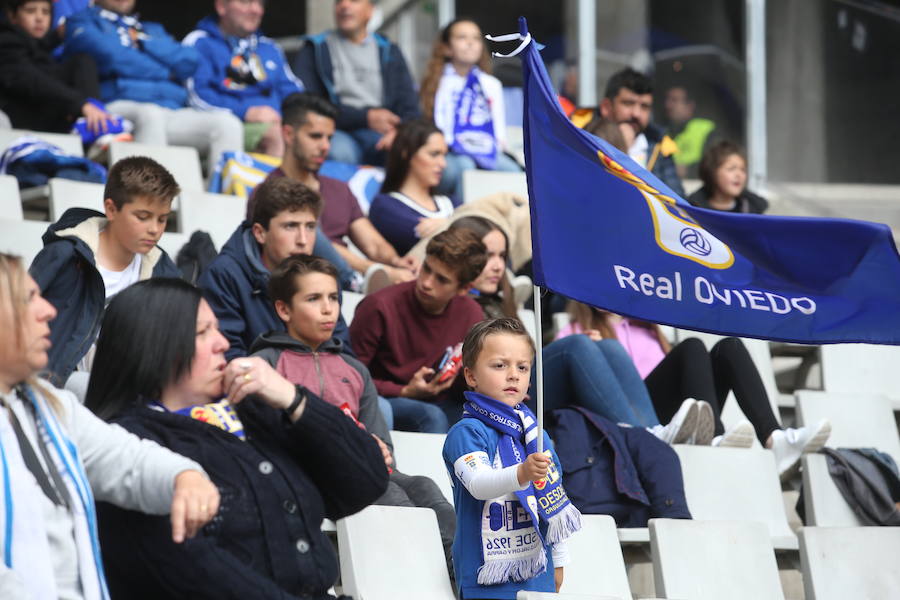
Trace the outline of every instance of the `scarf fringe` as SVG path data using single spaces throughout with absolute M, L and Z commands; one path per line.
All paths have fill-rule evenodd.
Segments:
M 581 513 L 573 504 L 569 503 L 559 514 L 555 515 L 548 520 L 548 527 L 546 537 L 547 543 L 551 545 L 555 544 L 568 538 L 582 527 Z
M 545 550 L 541 549 L 535 555 L 521 559 L 488 561 L 477 570 L 477 583 L 484 586 L 500 584 L 511 580 L 518 582 L 529 580 L 543 573 L 547 567 L 547 559 Z

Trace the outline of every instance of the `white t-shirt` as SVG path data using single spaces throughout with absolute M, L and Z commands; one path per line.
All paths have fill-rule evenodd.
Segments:
M 649 157 L 649 142 L 645 135 L 642 133 L 637 135 L 634 141 L 628 151 L 628 155 L 639 164 L 643 167 L 646 167 Z
M 105 305 L 109 304 L 113 297 L 126 288 L 139 280 L 142 255 L 136 253 L 131 263 L 123 271 L 115 271 L 104 268 L 98 263 L 96 266 L 103 280 L 105 289 Z M 96 349 L 96 339 L 87 352 L 78 364 L 78 370 L 83 371 L 90 371 L 93 363 Z

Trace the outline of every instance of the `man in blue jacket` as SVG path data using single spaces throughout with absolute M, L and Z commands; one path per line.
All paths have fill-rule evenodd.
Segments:
M 197 29 L 184 38 L 183 45 L 195 48 L 199 56 L 198 68 L 187 84 L 190 106 L 203 110 L 227 109 L 244 121 L 245 149 L 280 157 L 283 153 L 284 145 L 280 129 L 281 124 L 280 105 L 289 94 L 303 91 L 303 86 L 287 65 L 282 51 L 272 40 L 259 34 L 258 29 L 264 14 L 264 0 L 215 0 L 216 16 L 209 16 L 198 22 Z
M 193 146 L 207 155 L 211 173 L 222 152 L 241 150 L 243 133 L 240 120 L 228 111 L 205 112 L 186 107 L 187 93 L 182 82 L 193 75 L 197 67 L 198 59 L 196 51 L 177 43 L 159 24 L 141 21 L 134 13 L 135 0 L 96 0 L 95 5 L 70 16 L 66 20 L 65 56 L 83 53 L 91 55 L 97 63 L 101 84 L 101 97 L 109 110 L 132 121 L 135 126 L 135 141 L 158 146 L 175 145 Z
M 304 83 L 308 91 L 327 98 L 340 109 L 329 158 L 346 163 L 382 165 L 400 122 L 420 116 L 418 98 L 410 72 L 398 47 L 379 34 L 369 34 L 367 27 L 374 8 L 374 0 L 336 0 L 335 5 L 336 29 L 309 37 L 294 63 L 294 71 Z

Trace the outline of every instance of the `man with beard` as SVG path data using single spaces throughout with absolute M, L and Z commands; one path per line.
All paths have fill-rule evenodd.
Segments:
M 599 107 L 601 117 L 619 124 L 628 145 L 628 155 L 660 179 L 679 196 L 684 197 L 683 187 L 677 172 L 673 156 L 677 150 L 675 142 L 650 122 L 653 99 L 653 84 L 647 76 L 630 68 L 626 68 L 614 74 L 608 81 L 603 99 Z
M 332 243 L 336 252 L 356 271 L 363 273 L 383 270 L 387 275 L 379 286 L 413 280 L 415 261 L 410 258 L 401 258 L 362 212 L 358 202 L 347 184 L 339 180 L 317 174 L 329 153 L 336 126 L 337 108 L 326 100 L 309 93 L 288 95 L 282 106 L 284 153 L 282 165 L 270 174 L 267 178 L 288 177 L 302 183 L 320 195 L 324 203 L 319 226 Z M 344 237 L 348 238 L 364 255 L 353 252 L 347 247 Z

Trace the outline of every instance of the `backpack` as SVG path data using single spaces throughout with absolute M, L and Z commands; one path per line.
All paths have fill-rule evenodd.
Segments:
M 195 286 L 200 277 L 216 257 L 218 253 L 209 234 L 200 230 L 194 232 L 187 243 L 179 250 L 176 260 L 177 267 L 181 270 L 183 279 Z

